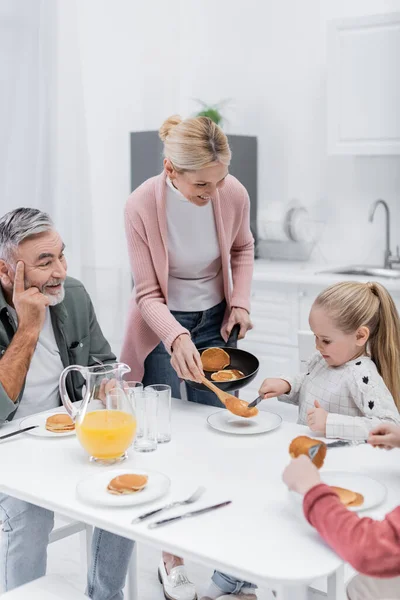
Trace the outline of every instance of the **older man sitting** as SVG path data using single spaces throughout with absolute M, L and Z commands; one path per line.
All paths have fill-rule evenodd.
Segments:
M 22 417 L 60 406 L 58 383 L 63 368 L 71 364 L 92 365 L 97 361 L 114 362 L 115 357 L 99 326 L 89 295 L 80 282 L 67 276 L 67 265 L 64 253 L 64 244 L 48 215 L 36 209 L 19 208 L 0 218 L 0 422 L 10 421 L 15 415 Z M 0 538 L 0 580 L 5 592 L 45 574 L 49 536 L 54 524 L 53 512 L 0 493 L 0 518 L 2 522 L 2 532 Z M 96 600 L 122 600 L 126 573 L 134 542 L 95 528 L 92 549 L 92 561 L 88 576 L 87 596 Z M 73 378 L 70 393 L 76 401 L 81 399 L 82 381 Z

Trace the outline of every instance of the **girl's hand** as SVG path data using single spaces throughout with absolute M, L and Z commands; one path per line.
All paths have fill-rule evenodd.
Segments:
M 258 393 L 265 399 L 267 399 L 288 393 L 291 389 L 290 384 L 286 381 L 282 379 L 276 378 L 266 378 L 260 388 Z
M 285 469 L 282 477 L 284 482 L 288 487 L 289 489 L 304 495 L 312 488 L 321 482 L 319 472 L 317 468 L 308 457 L 304 455 L 301 455 L 293 460 Z
M 238 339 L 243 339 L 248 331 L 253 328 L 249 313 L 245 309 L 241 308 L 232 308 L 229 318 L 223 330 L 223 337 L 228 338 L 235 324 L 240 324 L 240 329 Z
M 379 425 L 370 432 L 368 439 L 368 443 L 375 447 L 387 449 L 392 449 L 396 447 L 400 447 L 400 426 L 390 423 L 382 423 Z
M 307 423 L 312 432 L 319 432 L 326 436 L 326 424 L 327 420 L 328 412 L 322 408 L 321 408 L 319 403 L 316 399 L 314 403 L 315 408 L 307 410 Z
M 174 340 L 172 346 L 171 365 L 177 373 L 178 377 L 182 379 L 187 379 L 201 383 L 201 377 L 204 377 L 204 373 L 199 352 L 188 334 L 182 334 Z

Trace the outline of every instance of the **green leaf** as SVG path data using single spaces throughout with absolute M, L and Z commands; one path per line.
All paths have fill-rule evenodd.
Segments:
M 213 122 L 219 125 L 222 122 L 223 118 L 222 116 L 217 109 L 210 107 L 211 108 L 206 108 L 206 109 L 199 112 L 196 116 L 202 116 L 210 118 Z

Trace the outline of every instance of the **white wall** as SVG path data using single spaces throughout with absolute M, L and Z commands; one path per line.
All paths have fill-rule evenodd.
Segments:
M 300 3 L 295 0 L 234 2 L 227 0 L 203 0 L 200 15 L 198 3 L 186 2 L 186 55 L 182 57 L 184 81 L 182 88 L 186 97 L 201 97 L 211 102 L 228 97 L 235 98 L 235 108 L 230 115 L 229 132 L 259 135 L 259 203 L 264 206 L 273 201 L 285 202 L 296 198 L 311 208 L 315 218 L 326 222 L 321 241 L 312 258 L 316 262 L 354 262 L 379 263 L 383 258 L 384 232 L 383 213 L 377 212 L 375 224 L 369 224 L 367 218 L 370 203 L 380 196 L 388 201 L 393 212 L 392 229 L 393 237 L 400 245 L 400 157 L 328 157 L 326 150 L 326 26 L 328 19 L 400 11 L 400 0 L 309 0 Z M 201 51 L 189 40 L 193 39 L 206 41 Z
M 369 204 L 378 197 L 384 197 L 392 206 L 394 243 L 400 223 L 400 157 L 326 157 L 326 23 L 328 19 L 400 10 L 400 0 L 284 0 L 276 1 L 242 0 L 184 0 L 136 2 L 131 0 L 86 0 L 77 3 L 90 166 L 90 190 L 94 212 L 96 263 L 103 266 L 127 265 L 122 223 L 122 210 L 129 190 L 129 130 L 155 129 L 170 113 L 192 114 L 197 107 L 193 99 L 200 98 L 210 102 L 231 97 L 232 103 L 226 110 L 228 132 L 259 135 L 259 196 L 261 204 L 297 198 L 310 207 L 317 218 L 326 222 L 319 250 L 314 251 L 313 260 L 321 262 L 376 262 L 381 260 L 384 240 L 383 215 L 378 213 L 372 226 L 367 221 Z
M 78 27 L 86 124 L 90 195 L 93 210 L 94 246 L 93 266 L 100 270 L 102 290 L 108 290 L 109 277 L 126 281 L 128 269 L 122 218 L 124 204 L 130 191 L 129 170 L 129 131 L 158 128 L 164 118 L 174 113 L 191 114 L 197 109 L 194 97 L 212 103 L 230 97 L 233 103 L 225 110 L 228 118 L 227 132 L 258 135 L 259 141 L 259 198 L 262 207 L 273 201 L 285 202 L 295 197 L 309 206 L 316 218 L 326 222 L 321 241 L 312 258 L 316 262 L 354 262 L 379 263 L 383 257 L 384 236 L 383 213 L 377 214 L 375 224 L 369 224 L 367 218 L 370 203 L 378 197 L 386 198 L 392 209 L 393 245 L 400 240 L 400 157 L 327 157 L 326 145 L 326 22 L 333 18 L 400 11 L 400 0 L 279 0 L 201 0 L 149 0 L 145 3 L 132 0 L 87 0 L 77 3 Z

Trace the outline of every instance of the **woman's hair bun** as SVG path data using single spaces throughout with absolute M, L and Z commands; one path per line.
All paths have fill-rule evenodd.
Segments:
M 172 128 L 173 128 L 178 125 L 182 122 L 182 118 L 178 115 L 173 115 L 165 120 L 159 130 L 159 135 L 160 139 L 164 142 L 168 136 Z

